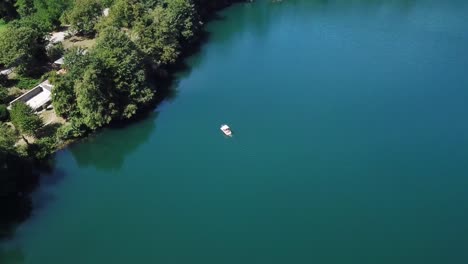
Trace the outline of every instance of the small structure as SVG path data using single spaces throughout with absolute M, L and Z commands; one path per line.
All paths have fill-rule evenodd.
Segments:
M 11 109 L 12 105 L 16 102 L 21 101 L 30 106 L 33 110 L 37 112 L 42 110 L 46 108 L 50 104 L 51 100 L 51 94 L 53 87 L 47 79 L 46 81 L 40 84 L 24 94 L 12 101 L 10 103 L 8 108 Z
M 61 69 L 56 72 L 58 75 L 63 75 L 67 73 L 67 70 L 65 69 Z
M 59 58 L 58 60 L 54 61 L 53 65 L 54 64 L 58 66 L 62 66 L 64 63 L 64 57 Z
M 60 43 L 64 41 L 67 35 L 69 35 L 68 29 L 64 31 L 56 32 L 51 33 L 48 38 L 47 37 L 49 43 L 47 44 L 46 48 L 47 50 L 51 48 L 54 45 Z
M 4 75 L 7 76 L 9 75 L 13 72 L 14 68 L 10 68 L 8 69 L 2 70 L 0 71 L 0 75 Z
M 109 16 L 110 8 L 105 8 L 102 13 L 102 14 L 104 17 L 108 17 Z

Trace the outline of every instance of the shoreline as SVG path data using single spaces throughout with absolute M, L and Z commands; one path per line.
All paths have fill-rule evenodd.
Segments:
M 205 30 L 207 24 L 220 18 L 219 16 L 219 12 L 234 5 L 243 3 L 248 4 L 254 2 L 251 0 L 226 0 L 221 3 L 221 5 L 211 10 L 203 16 L 201 14 L 201 28 L 190 42 L 182 43 L 181 53 L 175 63 L 159 69 L 153 70 L 154 76 L 152 78 L 152 82 L 163 85 L 157 85 L 157 90 L 153 99 L 148 106 L 144 107 L 129 119 L 116 120 L 94 131 L 90 131 L 79 137 L 65 140 L 59 143 L 53 151 L 43 159 L 38 161 L 40 162 L 49 160 L 52 155 L 73 145 L 79 143 L 87 138 L 100 133 L 103 129 L 122 128 L 140 121 L 147 117 L 151 112 L 156 110 L 160 104 L 170 97 L 173 91 L 172 88 L 177 74 L 187 69 L 186 59 L 199 53 L 203 45 L 209 41 L 209 32 Z M 66 119 L 64 124 L 69 123 Z
M 33 157 L 29 153 L 27 157 L 13 157 L 18 165 L 24 167 L 23 170 L 27 170 L 31 173 L 22 173 L 19 178 L 14 180 L 18 187 L 15 192 L 6 197 L 0 206 L 6 210 L 4 216 L 0 221 L 0 243 L 14 237 L 14 233 L 17 226 L 28 219 L 34 209 L 32 204 L 31 195 L 39 186 L 40 175 L 44 172 L 49 172 L 53 170 L 53 158 L 56 153 L 72 146 L 80 143 L 89 138 L 102 132 L 103 129 L 121 129 L 145 119 L 165 100 L 171 96 L 173 83 L 176 79 L 176 75 L 187 68 L 186 59 L 198 53 L 203 45 L 209 40 L 209 34 L 206 30 L 206 25 L 218 18 L 219 12 L 237 3 L 248 3 L 251 1 L 237 0 L 226 0 L 213 7 L 204 14 L 200 14 L 201 25 L 200 29 L 189 42 L 182 43 L 181 53 L 174 63 L 154 71 L 155 76 L 151 77 L 151 81 L 158 84 L 158 91 L 155 92 L 153 100 L 146 106 L 141 108 L 135 115 L 128 119 L 116 120 L 93 131 L 88 131 L 81 136 L 61 141 L 42 158 Z

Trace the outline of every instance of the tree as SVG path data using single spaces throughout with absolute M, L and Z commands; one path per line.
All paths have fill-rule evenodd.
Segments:
M 74 5 L 71 10 L 65 14 L 64 18 L 65 22 L 71 24 L 71 29 L 81 34 L 86 35 L 93 35 L 95 32 L 95 26 L 101 16 L 103 10 L 102 6 L 98 0 L 76 0 Z
M 154 63 L 161 65 L 174 63 L 180 55 L 182 43 L 187 42 L 193 39 L 194 35 L 198 30 L 199 19 L 194 6 L 190 0 L 173 0 L 164 5 L 159 5 L 151 12 L 141 18 L 135 25 L 133 33 L 133 37 L 139 48 L 151 58 Z
M 0 122 L 4 122 L 8 120 L 9 118 L 9 113 L 7 109 L 6 105 L 0 104 Z
M 3 0 L 1 1 L 0 2 L 0 18 L 3 18 L 8 21 L 17 17 L 18 14 L 17 13 L 14 4 L 15 4 L 15 0 Z
M 3 74 L 0 74 L 0 89 L 3 89 L 5 85 L 6 86 L 8 82 L 8 76 Z M 0 92 L 1 94 L 1 90 Z
M 173 34 L 169 19 L 166 17 L 164 9 L 161 7 L 158 8 L 137 22 L 133 30 L 133 39 L 138 46 L 146 55 L 151 61 L 157 65 L 161 65 L 173 63 L 177 60 L 180 52 L 180 44 L 175 34 Z
M 198 29 L 199 22 L 199 18 L 194 5 L 191 0 L 173 0 L 167 2 L 167 10 L 168 16 L 174 29 L 173 33 L 177 35 L 177 38 L 181 39 L 184 41 L 190 41 Z
M 106 76 L 110 76 L 110 80 L 115 90 L 114 92 L 119 99 L 119 111 L 123 110 L 129 104 L 142 105 L 150 102 L 153 96 L 153 91 L 150 90 L 146 82 L 146 78 L 145 69 L 143 64 L 144 56 L 126 34 L 116 28 L 109 28 L 101 33 L 96 45 L 95 49 L 92 54 L 107 68 Z
M 73 0 L 34 0 L 34 7 L 36 11 L 35 15 L 41 20 L 53 27 L 60 26 L 60 18 L 65 11 L 71 6 Z
M 29 16 L 31 15 L 36 11 L 34 5 L 34 0 L 16 0 L 16 4 L 15 5 L 20 16 L 23 17 Z
M 45 137 L 37 140 L 32 144 L 29 147 L 28 152 L 35 158 L 39 160 L 42 160 L 55 151 L 57 144 L 55 137 Z
M 100 66 L 90 65 L 92 66 L 87 68 L 82 79 L 76 83 L 75 88 L 77 99 L 78 108 L 82 117 L 83 122 L 91 129 L 96 129 L 110 123 L 117 113 L 116 104 L 110 101 L 110 95 L 106 89 L 108 87 L 103 83 L 107 82 L 103 78 L 103 73 Z
M 44 33 L 36 29 L 15 23 L 12 23 L 5 31 L 4 33 L 0 34 L 0 58 L 0 64 L 3 64 L 8 67 L 17 67 L 17 70 L 21 73 L 27 72 L 33 69 L 36 64 L 43 58 L 45 57 L 45 48 Z
M 0 122 L 0 149 L 2 149 L 10 153 L 14 153 L 15 151 L 15 144 L 18 140 L 18 136 L 15 132 L 11 127 L 4 123 Z
M 43 126 L 43 122 L 41 118 L 35 114 L 33 110 L 29 106 L 22 102 L 17 102 L 13 104 L 10 114 L 12 122 L 18 130 L 24 134 L 29 135 L 36 135 L 37 130 Z
M 77 102 L 74 87 L 77 80 L 81 79 L 86 68 L 89 65 L 90 61 L 89 55 L 79 48 L 72 48 L 64 56 L 64 67 L 67 71 L 67 75 L 53 75 L 49 79 L 54 86 L 52 94 L 52 103 L 57 114 L 66 118 L 70 118 L 79 115 L 79 112 L 77 108 Z
M 70 6 L 73 0 L 17 0 L 15 5 L 19 14 L 20 14 L 22 18 L 29 18 L 33 17 L 34 19 L 47 27 L 48 31 L 60 25 L 60 18 L 63 12 L 67 10 Z
M 63 76 L 58 76 L 52 83 L 54 87 L 52 94 L 52 103 L 57 114 L 66 118 L 73 116 L 76 112 L 76 97 L 74 91 L 74 80 L 68 75 Z
M 0 104 L 5 103 L 6 103 L 6 100 L 8 96 L 8 92 L 7 89 L 0 84 Z
M 130 28 L 132 27 L 134 22 L 138 19 L 143 16 L 146 11 L 144 6 L 141 0 L 116 0 L 111 9 L 110 8 L 110 13 L 108 17 L 104 19 L 103 24 L 100 28 L 104 28 L 108 26 L 113 26 L 119 28 L 123 27 Z
M 144 56 L 126 34 L 113 26 L 101 32 L 94 49 L 85 54 L 78 50 L 73 50 L 65 55 L 65 68 L 69 71 L 66 75 L 57 78 L 54 82 L 55 86 L 52 98 L 55 109 L 59 114 L 75 120 L 76 125 L 78 120 L 89 128 L 94 130 L 116 120 L 127 119 L 136 114 L 139 108 L 148 104 L 153 98 L 154 92 L 147 86 L 145 69 L 143 64 Z
M 54 61 L 62 57 L 64 53 L 64 47 L 62 43 L 60 42 L 51 46 L 47 49 L 47 55 L 50 61 Z

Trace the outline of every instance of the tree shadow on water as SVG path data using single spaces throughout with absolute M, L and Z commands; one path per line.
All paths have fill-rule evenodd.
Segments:
M 4 249 L 0 249 L 0 263 L 5 264 L 20 264 L 25 262 L 25 258 L 24 253 L 20 248 Z
M 39 161 L 26 160 L 10 153 L 3 156 L 9 168 L 0 168 L 0 240 L 12 238 L 16 228 L 19 224 L 28 219 L 32 214 L 34 204 L 32 198 L 32 194 L 38 187 L 41 183 L 41 174 L 54 171 L 53 164 L 45 161 L 37 162 Z
M 129 123 L 123 123 L 115 124 L 108 128 L 104 129 L 98 133 L 83 140 L 69 149 L 71 153 L 80 167 L 91 167 L 105 171 L 111 171 L 121 169 L 127 157 L 135 151 L 141 146 L 146 143 L 155 130 L 158 113 L 154 112 L 145 115 L 141 115 Z

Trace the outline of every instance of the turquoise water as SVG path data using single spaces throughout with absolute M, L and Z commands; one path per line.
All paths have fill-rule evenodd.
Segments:
M 199 54 L 189 59 L 190 70 L 179 75 L 176 97 L 165 102 L 146 119 L 123 129 L 110 129 L 58 153 L 55 158 L 55 172 L 44 176 L 40 189 L 34 195 L 35 209 L 32 217 L 18 228 L 15 238 L 4 245 L 0 263 L 217 263 L 424 263 L 468 263 L 468 15 L 468 1 L 305 1 L 261 2 L 237 5 L 222 13 L 220 19 L 209 24 L 210 38 Z M 219 124 L 227 122 L 236 134 L 232 139 L 225 138 L 219 130 Z

